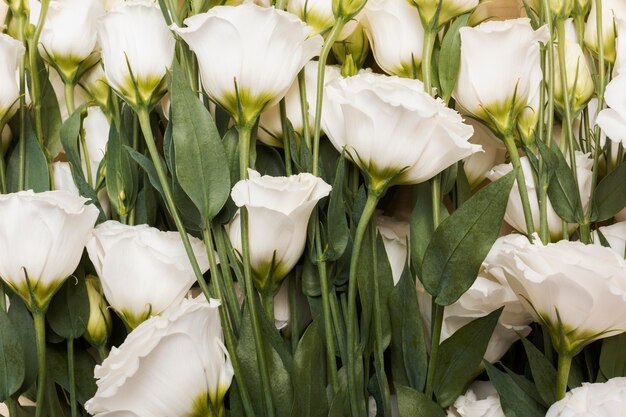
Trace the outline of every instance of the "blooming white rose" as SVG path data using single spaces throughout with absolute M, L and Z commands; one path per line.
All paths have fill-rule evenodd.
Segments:
M 212 7 L 208 12 L 195 15 L 184 20 L 185 28 L 173 26 L 172 29 L 181 36 L 198 58 L 203 86 L 208 95 L 232 115 L 238 118 L 237 91 L 244 113 L 242 123 L 250 123 L 265 108 L 278 103 L 285 95 L 295 79 L 297 74 L 310 59 L 319 54 L 323 40 L 319 35 L 309 37 L 313 29 L 290 13 L 270 8 L 263 8 L 251 3 L 247 3 L 237 7 L 227 6 Z
M 55 64 L 63 77 L 67 80 L 73 80 L 81 63 L 89 57 L 96 47 L 97 35 L 97 21 L 104 13 L 104 8 L 102 0 L 52 0 L 49 4 L 44 24 L 41 33 L 39 47 L 42 57 Z
M 421 73 L 420 66 L 422 59 L 422 55 L 424 32 L 417 9 L 404 0 L 380 0 L 367 2 L 359 18 L 365 30 L 371 45 L 376 62 L 387 73 L 409 78 L 414 78 Z
M 391 217 L 380 215 L 376 217 L 376 223 L 377 231 L 381 236 L 389 262 L 391 268 L 394 286 L 398 283 L 404 270 L 407 260 L 408 247 L 410 228 L 409 222 L 401 221 Z
M 179 304 L 196 279 L 179 234 L 173 231 L 165 232 L 146 225 L 127 226 L 115 221 L 108 221 L 101 224 L 93 231 L 93 235 L 87 244 L 87 251 L 97 273 L 100 278 L 105 296 L 109 303 L 132 329 L 149 317 L 158 315 Z M 190 236 L 192 247 L 202 272 L 208 271 L 208 260 L 203 242 Z
M 611 225 L 598 228 L 598 231 L 594 231 L 593 235 L 594 239 L 594 244 L 598 245 L 602 245 L 599 233 L 600 232 L 612 250 L 622 257 L 626 257 L 626 221 L 621 221 Z
M 588 417 L 592 416 L 611 417 L 622 417 L 626 408 L 626 377 L 619 377 L 610 379 L 604 383 L 583 383 L 582 386 L 575 388 L 566 394 L 566 397 L 552 405 L 547 412 L 546 417 Z
M 259 123 L 258 136 L 259 140 L 268 145 L 283 147 L 283 136 L 281 119 L 279 105 L 276 104 L 263 112 L 259 119 Z M 302 118 L 302 111 L 300 103 L 299 81 L 296 79 L 285 96 L 285 104 L 287 117 L 291 123 L 295 132 L 302 134 L 304 126 Z M 318 61 L 310 61 L 305 66 L 305 82 L 306 96 L 309 109 L 315 109 L 316 103 L 317 74 L 318 66 Z M 341 76 L 341 71 L 339 67 L 331 65 L 326 65 L 325 70 L 324 85 Z M 312 131 L 314 127 L 314 118 L 309 116 L 309 127 Z
M 468 389 L 466 393 L 458 397 L 454 403 L 447 411 L 447 417 L 505 417 L 504 413 L 502 409 L 499 396 L 494 386 L 488 381 L 475 381 Z
M 175 42 L 174 36 L 167 27 L 159 7 L 150 1 L 143 1 L 135 0 L 126 2 L 109 11 L 100 21 L 100 25 L 98 29 L 98 40 L 102 50 L 102 58 L 106 75 L 110 86 L 123 96 L 133 106 L 154 104 L 165 93 L 165 85 L 164 78 L 173 61 Z M 137 85 L 138 94 L 136 94 L 133 82 Z
M 0 127 L 14 114 L 17 108 L 17 102 L 20 92 L 17 77 L 18 66 L 25 52 L 25 49 L 22 43 L 5 34 L 0 33 Z
M 231 196 L 237 207 L 247 207 L 249 219 L 250 263 L 258 290 L 275 294 L 281 281 L 296 264 L 304 251 L 307 227 L 311 213 L 318 201 L 330 193 L 331 187 L 320 178 L 307 173 L 285 177 L 261 176 L 258 172 L 249 169 L 249 179 L 239 181 L 232 189 Z M 236 213 L 229 226 L 228 232 L 233 248 L 242 253 L 240 212 Z
M 222 342 L 222 331 L 218 312 L 219 300 L 207 301 L 203 296 L 193 299 L 185 299 L 177 306 L 161 317 L 154 317 L 146 321 L 130 333 L 120 348 L 114 347 L 105 361 L 94 369 L 98 387 L 94 397 L 85 403 L 86 411 L 95 416 L 130 416 L 143 417 L 166 416 L 211 416 L 209 401 L 221 416 L 223 398 L 231 383 L 233 371 L 229 356 Z
M 607 62 L 615 62 L 616 56 L 616 45 L 615 18 L 626 18 L 626 2 L 619 0 L 602 0 L 602 34 L 604 57 Z M 585 26 L 584 41 L 585 45 L 593 51 L 598 53 L 598 43 L 596 13 L 596 2 L 592 1 L 588 19 Z
M 626 331 L 626 261 L 610 249 L 595 245 L 586 245 L 580 242 L 561 241 L 544 246 L 538 238 L 534 244 L 526 242 L 505 250 L 508 255 L 500 258 L 500 269 L 528 312 L 539 322 L 548 327 L 556 349 L 574 354 L 587 344 L 594 340 L 618 334 Z
M 80 260 L 84 248 L 89 238 L 99 213 L 98 209 L 92 205 L 85 205 L 88 199 L 74 195 L 62 190 L 37 193 L 31 190 L 0 195 L 0 277 L 30 306 L 45 308 L 56 291 L 75 270 Z
M 626 88 L 626 73 L 613 78 L 608 84 L 605 90 L 605 101 L 609 108 L 601 110 L 597 116 L 596 123 L 604 132 L 609 139 L 615 143 L 614 147 L 621 144 L 626 147 L 626 97 L 623 93 Z
M 495 363 L 507 352 L 512 344 L 519 339 L 520 335 L 527 335 L 530 331 L 529 325 L 532 321 L 532 316 L 527 313 L 515 294 L 500 271 L 492 265 L 499 265 L 501 257 L 506 256 L 505 249 L 518 244 L 518 239 L 528 240 L 520 235 L 508 235 L 497 240 L 488 254 L 474 283 L 457 301 L 445 309 L 441 337 L 441 341 L 450 337 L 463 326 L 500 308 L 504 307 L 487 347 L 484 357 L 487 361 Z M 431 317 L 431 296 L 426 292 L 418 281 L 418 295 L 421 314 L 427 329 L 430 329 Z
M 439 8 L 439 12 L 436 24 L 434 26 L 435 29 L 442 26 L 455 17 L 465 13 L 473 9 L 479 4 L 479 0 L 409 0 L 418 10 L 425 25 L 432 25 L 436 13 Z
M 586 210 L 588 206 L 591 192 L 592 169 L 593 161 L 586 155 L 576 150 L 576 164 L 579 192 L 583 209 Z M 526 229 L 522 204 L 516 180 L 510 193 L 504 219 L 510 225 L 522 233 L 526 233 Z M 537 188 L 533 176 L 533 170 L 527 157 L 521 157 L 521 164 L 525 179 L 528 192 L 530 205 L 532 212 L 535 231 L 539 232 L 540 228 L 540 212 L 537 194 Z M 552 240 L 559 240 L 563 235 L 563 220 L 558 216 L 549 200 L 548 199 L 547 210 L 548 229 Z M 512 164 L 502 164 L 493 168 L 487 175 L 490 180 L 495 181 L 512 171 Z M 575 229 L 577 225 L 573 224 L 568 227 L 571 234 Z
M 471 126 L 465 124 L 457 112 L 445 106 L 442 100 L 433 98 L 425 92 L 421 81 L 370 73 L 362 73 L 352 77 L 336 79 L 325 86 L 324 97 L 325 104 L 322 115 L 322 127 L 336 149 L 341 152 L 344 148 L 354 162 L 371 177 L 372 184 L 378 186 L 390 181 L 389 185 L 398 184 L 416 184 L 427 180 L 459 160 L 481 150 L 480 146 L 468 142 L 473 130 Z
M 453 96 L 464 110 L 493 128 L 504 130 L 510 129 L 509 122 L 510 114 L 514 122 L 520 113 L 529 103 L 538 89 L 543 78 L 540 63 L 540 42 L 546 42 L 549 38 L 548 30 L 544 25 L 536 31 L 532 29 L 528 17 L 510 20 L 485 22 L 476 27 L 464 27 L 460 29 L 461 45 L 461 59 L 458 79 Z M 501 65 L 506 62 L 506 71 Z
M 474 188 L 480 184 L 485 179 L 488 172 L 495 166 L 504 163 L 506 158 L 506 149 L 503 142 L 496 137 L 488 127 L 473 118 L 468 118 L 465 122 L 474 128 L 474 133 L 468 142 L 482 146 L 483 152 L 478 152 L 469 156 L 464 159 L 464 168 L 466 176 L 471 187 Z

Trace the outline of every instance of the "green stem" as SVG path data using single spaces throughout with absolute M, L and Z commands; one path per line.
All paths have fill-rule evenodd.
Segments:
M 274 296 L 269 293 L 265 294 L 262 294 L 261 299 L 262 297 L 262 302 L 265 312 L 270 323 L 274 323 Z
M 335 394 L 339 389 L 339 383 L 333 332 L 331 320 L 333 316 L 331 311 L 330 296 L 330 291 L 328 283 L 327 268 L 321 244 L 321 233 L 318 212 L 316 207 L 313 214 L 313 222 L 315 229 L 315 247 L 317 259 L 317 267 L 320 278 L 320 282 L 324 320 L 325 337 L 327 358 L 327 365 L 329 374 L 330 384 Z
M 71 337 L 67 339 L 67 349 L 68 371 L 69 397 L 71 413 L 71 417 L 77 417 L 78 415 L 77 405 L 76 388 L 75 368 L 74 347 L 74 339 Z
M 237 332 L 241 327 L 241 322 L 242 320 L 240 307 L 233 284 L 233 278 L 231 270 L 229 266 L 228 257 L 225 240 L 227 239 L 224 228 L 220 225 L 212 225 L 217 230 L 214 230 L 215 241 L 221 268 L 225 295 L 230 316 L 234 323 L 234 331 Z
M 68 115 L 72 115 L 73 114 L 75 110 L 74 93 L 75 87 L 74 83 L 65 81 L 67 82 L 64 82 L 64 93 Z
M 286 112 L 286 108 L 285 99 L 283 98 L 279 103 L 279 108 L 281 121 L 283 141 L 286 175 L 290 177 L 292 174 L 291 146 L 290 139 L 288 128 L 288 121 Z
M 432 65 L 431 60 L 437 33 L 435 28 L 435 30 L 426 27 L 423 40 L 422 69 L 422 80 L 424 85 L 424 89 L 430 96 L 432 88 L 431 73 Z
M 245 289 L 246 304 L 249 309 L 260 374 L 261 384 L 264 388 L 263 393 L 264 403 L 267 417 L 275 417 L 275 412 L 270 388 L 271 384 L 269 374 L 269 370 L 265 353 L 263 338 L 257 313 L 257 297 L 252 280 L 252 274 L 250 260 L 249 221 L 247 208 L 244 205 L 240 210 L 242 254 Z M 247 179 L 247 171 L 250 159 L 250 146 L 251 130 L 254 123 L 245 123 L 237 127 L 239 138 L 240 164 L 240 178 L 243 180 Z
M 361 401 L 359 393 L 363 386 L 363 381 L 357 381 L 357 376 L 356 355 L 358 347 L 357 338 L 357 305 L 356 307 L 358 285 L 357 278 L 357 272 L 359 269 L 359 258 L 364 236 L 370 221 L 374 213 L 379 200 L 383 193 L 382 190 L 370 190 L 366 202 L 365 206 L 357 227 L 354 239 L 351 257 L 349 273 L 348 290 L 348 310 L 347 333 L 347 365 L 348 387 L 352 416 L 356 417 L 365 415 L 365 404 Z
M 529 198 L 525 180 L 525 176 L 521 166 L 521 160 L 513 136 L 509 133 L 504 133 L 504 143 L 508 151 L 515 174 L 521 201 L 522 203 L 527 232 L 527 237 L 531 243 L 533 240 L 534 226 Z
M 321 123 L 323 96 L 325 72 L 325 67 L 328 56 L 335 41 L 341 32 L 346 22 L 345 17 L 338 17 L 325 42 L 319 56 L 317 79 L 316 94 L 316 103 L 314 127 L 313 146 L 313 163 L 312 174 L 319 177 L 319 166 L 318 162 L 319 158 L 319 145 L 321 129 Z
M 441 184 L 440 173 L 431 180 L 431 201 L 432 209 L 433 225 L 433 229 L 437 229 L 440 223 L 440 218 L 441 196 Z
M 38 363 L 37 393 L 36 398 L 36 417 L 43 417 L 45 406 L 47 381 L 46 380 L 47 376 L 46 373 L 47 369 L 46 358 L 45 311 L 38 308 L 33 308 L 33 314 L 35 329 L 36 344 Z
M 26 155 L 26 139 L 25 135 L 26 131 L 26 126 L 27 110 L 25 102 L 26 87 L 24 70 L 26 57 L 21 60 L 19 76 L 20 90 L 20 124 L 18 148 L 19 156 L 18 190 L 25 190 L 25 177 Z
M 208 226 L 203 229 L 202 233 L 209 262 L 209 267 L 212 275 L 212 279 L 217 295 L 221 302 L 219 309 L 220 320 L 222 324 L 226 346 L 230 354 L 231 361 L 237 382 L 245 413 L 249 417 L 254 417 L 254 412 L 246 383 L 241 368 L 238 355 L 236 349 L 236 341 L 233 330 L 231 320 L 228 315 L 228 302 L 223 295 L 223 290 L 221 286 L 221 278 L 217 264 L 213 242 L 212 229 Z M 209 224 L 208 221 L 204 224 Z
M 557 401 L 564 398 L 566 394 L 569 375 L 572 359 L 572 355 L 568 353 L 563 352 L 559 352 L 558 361 L 557 374 L 556 387 Z
M 142 107 L 137 109 L 137 113 L 146 144 L 157 173 L 158 178 L 164 194 L 165 200 L 168 210 L 173 218 L 176 226 L 180 234 L 182 242 L 196 278 L 204 294 L 209 294 L 209 289 L 192 248 L 191 243 L 185 229 L 184 225 L 176 207 L 165 169 L 160 158 L 152 132 L 147 108 Z
M 310 134 L 309 129 L 309 107 L 307 97 L 305 73 L 305 69 L 304 66 L 298 74 L 298 83 L 300 100 L 302 121 L 303 121 L 303 131 L 302 135 L 304 142 L 309 149 L 312 147 Z
M 18 417 L 18 400 L 15 399 L 11 397 L 7 398 L 5 403 L 7 406 L 9 413 L 9 417 Z
M 287 278 L 291 280 L 288 283 L 288 292 L 290 323 L 290 337 L 292 348 L 292 354 L 294 354 L 297 348 L 299 337 L 299 328 L 297 294 L 297 277 L 294 275 Z
M 35 130 L 38 140 L 43 144 L 44 142 L 41 110 L 41 92 L 39 75 L 39 69 L 37 64 L 38 50 L 38 43 L 47 13 L 50 0 L 42 0 L 39 18 L 32 37 L 28 41 L 28 56 L 31 79 L 30 95 L 34 112 L 35 126 Z
M 433 298 L 431 307 L 432 311 L 431 315 L 432 319 L 431 326 L 431 349 L 428 367 L 427 377 L 425 390 L 425 394 L 429 399 L 432 398 L 434 387 L 434 378 L 436 371 L 438 353 L 441 337 L 442 323 L 443 325 L 444 306 L 441 306 L 435 303 Z

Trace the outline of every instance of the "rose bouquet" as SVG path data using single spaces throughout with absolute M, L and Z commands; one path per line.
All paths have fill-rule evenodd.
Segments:
M 626 350 L 626 141 L 626 8 L 622 0 L 501 0 L 280 0 L 270 1 L 150 0 L 0 0 L 0 402 L 5 416 L 197 417 L 396 416 L 404 417 L 553 416 L 622 415 L 625 406 Z

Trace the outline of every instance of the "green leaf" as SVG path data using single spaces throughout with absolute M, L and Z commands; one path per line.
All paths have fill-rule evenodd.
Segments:
M 58 335 L 66 339 L 72 338 L 77 339 L 84 333 L 89 317 L 89 303 L 85 281 L 84 274 L 77 274 L 77 277 L 69 277 L 54 297 L 47 314 L 47 319 L 53 331 Z
M 620 211 L 626 206 L 626 163 L 622 163 L 613 171 L 604 178 L 597 186 L 595 193 L 594 204 L 595 210 L 593 218 L 594 221 L 603 221 L 612 217 Z
M 510 192 L 514 180 L 513 171 L 478 192 L 449 217 L 443 221 L 435 231 L 424 256 L 421 278 L 425 288 L 433 297 L 434 302 L 440 305 L 451 305 L 474 283 L 482 263 L 498 236 Z
M 426 380 L 427 364 L 426 339 L 414 281 L 407 264 L 400 279 L 392 292 L 388 301 L 392 333 L 390 354 L 391 358 L 391 368 L 394 381 L 400 384 L 407 385 L 419 391 L 423 390 Z
M 422 266 L 425 253 L 433 233 L 434 228 L 431 199 L 431 186 L 429 182 L 425 182 L 416 186 L 417 198 L 410 219 L 410 248 L 411 264 L 418 276 L 421 276 Z
M 452 405 L 458 396 L 463 394 L 479 371 L 479 367 L 487 348 L 488 343 L 494 330 L 503 309 L 503 307 L 485 316 L 474 320 L 464 326 L 443 342 L 440 346 L 434 381 L 434 390 L 438 403 L 444 408 Z
M 582 218 L 583 210 L 574 174 L 561 152 L 557 149 L 550 149 L 541 141 L 537 141 L 537 145 L 541 155 L 551 174 L 548 189 L 548 196 L 551 204 L 558 215 L 565 221 L 569 223 L 575 223 L 582 222 Z
M 58 101 L 55 93 L 49 78 L 47 74 L 39 78 L 42 82 L 41 104 L 42 110 L 41 115 L 45 141 L 45 145 L 50 155 L 53 157 L 57 156 L 62 150 L 62 145 L 60 139 L 60 131 L 62 124 L 62 118 Z
M 446 103 L 449 101 L 457 80 L 460 66 L 460 56 L 461 42 L 459 30 L 466 25 L 471 13 L 467 13 L 458 17 L 452 22 L 443 39 L 439 56 L 439 62 L 438 69 L 441 88 L 441 95 Z
M 203 219 L 208 222 L 214 218 L 224 205 L 230 194 L 230 181 L 228 161 L 225 150 L 216 126 L 210 114 L 191 89 L 185 77 L 184 72 L 179 63 L 175 61 L 170 91 L 172 105 L 173 141 L 175 150 L 176 166 L 176 173 L 181 187 L 191 199 L 200 212 Z
M 525 338 L 522 338 L 522 342 L 527 355 L 533 378 L 539 394 L 540 395 L 544 405 L 548 406 L 557 401 L 556 382 L 557 374 L 556 370 L 552 364 L 534 344 Z
M 22 385 L 16 394 L 25 392 L 33 385 L 36 379 L 38 367 L 37 359 L 36 342 L 34 323 L 33 319 L 26 306 L 19 296 L 15 295 L 11 299 L 8 315 L 16 330 L 19 336 L 19 340 L 24 353 L 25 365 L 25 376 Z
M 385 248 L 382 236 L 378 233 L 376 238 L 377 250 L 376 274 L 374 277 L 378 285 L 380 302 L 380 319 L 382 327 L 381 331 L 382 335 L 382 345 L 385 350 L 390 343 L 391 339 L 391 320 L 389 310 L 387 307 L 391 294 L 394 289 L 394 284 L 392 271 L 388 256 Z
M 80 349 L 75 349 L 75 355 L 74 359 L 77 394 L 77 399 L 80 404 L 83 404 L 95 395 L 97 387 L 96 382 L 93 376 L 93 370 L 96 364 L 95 360 L 86 350 Z M 68 366 L 67 363 L 67 351 L 56 346 L 54 347 L 49 346 L 47 350 L 48 370 L 53 381 L 69 392 Z M 62 346 L 66 347 L 64 342 Z
M 602 347 L 600 355 L 600 373 L 607 379 L 626 376 L 626 355 L 623 354 L 626 352 L 626 333 L 622 333 L 622 334 L 604 339 L 602 342 Z
M 6 312 L 0 309 L 0 401 L 4 401 L 19 390 L 24 380 L 25 374 L 25 360 L 23 351 L 18 332 Z
M 286 175 L 284 163 L 279 152 L 275 148 L 266 146 L 257 146 L 257 158 L 255 168 L 261 175 L 280 176 L 284 176 Z
M 36 192 L 46 191 L 50 189 L 50 181 L 47 158 L 36 137 L 31 124 L 30 117 L 25 117 L 25 124 L 24 129 L 25 131 L 24 190 L 32 189 Z M 10 191 L 19 191 L 20 159 L 20 146 L 18 144 L 11 153 L 8 163 L 6 176 L 7 186 Z
M 338 370 L 339 389 L 333 398 L 330 405 L 330 410 L 327 417 L 345 417 L 351 415 L 349 398 L 348 391 L 346 368 L 344 367 Z
M 114 126 L 111 126 L 105 157 L 107 170 L 106 188 L 109 199 L 114 210 L 121 216 L 127 216 L 134 207 L 138 190 L 138 174 L 133 161 L 123 147 L 127 142 L 124 137 L 124 132 L 118 132 Z
M 291 413 L 292 417 L 327 417 L 329 406 L 326 395 L 325 352 L 323 340 L 320 329 L 320 320 L 318 316 L 307 329 L 299 343 L 294 356 L 294 365 L 293 380 L 295 396 Z
M 328 248 L 327 261 L 334 261 L 340 258 L 346 250 L 350 237 L 350 233 L 346 211 L 344 193 L 345 169 L 345 160 L 340 156 L 337 163 L 336 171 L 328 206 L 328 225 L 327 229 L 328 237 Z
M 423 393 L 412 388 L 397 384 L 396 385 L 396 392 L 398 404 L 399 417 L 444 417 L 446 414 L 437 404 L 428 398 Z
M 534 383 L 525 377 L 517 374 L 503 365 L 502 365 L 507 374 L 528 396 L 541 405 L 543 401 Z
M 490 380 L 498 391 L 502 408 L 506 417 L 544 417 L 546 410 L 529 396 L 528 394 L 517 385 L 509 375 L 500 371 L 494 366 L 485 360 L 484 364 Z
M 165 198 L 163 190 L 157 174 L 155 166 L 150 158 L 140 153 L 128 145 L 124 145 L 125 150 L 127 151 L 129 155 L 144 171 L 147 175 L 149 181 L 153 188 L 158 191 L 162 198 Z

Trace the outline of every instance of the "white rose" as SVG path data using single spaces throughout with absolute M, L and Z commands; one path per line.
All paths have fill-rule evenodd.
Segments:
M 106 360 L 95 368 L 98 389 L 94 397 L 85 403 L 85 408 L 90 414 L 96 416 L 131 416 L 135 417 L 211 415 L 209 400 L 217 411 L 222 411 L 222 400 L 231 383 L 233 371 L 228 354 L 222 343 L 222 332 L 218 312 L 219 301 L 215 300 L 208 302 L 201 296 L 195 299 L 186 299 L 167 314 L 147 320 L 131 332 L 119 348 L 113 348 Z
M 98 209 L 92 205 L 85 205 L 87 199 L 73 195 L 63 190 L 36 193 L 31 190 L 0 195 L 0 277 L 31 306 L 46 307 L 56 291 L 75 270 L 80 260 L 84 248 L 89 238 L 99 213 Z
M 546 417 L 588 417 L 592 416 L 611 417 L 622 417 L 626 408 L 626 377 L 618 377 L 611 379 L 604 383 L 585 383 L 567 393 L 565 398 L 553 404 L 547 412 Z
M 536 320 L 549 328 L 555 348 L 574 354 L 591 341 L 621 333 L 626 331 L 626 261 L 608 248 L 594 245 L 586 245 L 580 242 L 561 241 L 544 246 L 538 238 L 534 243 L 524 242 L 518 246 L 504 251 L 510 255 L 500 258 L 501 271 L 527 310 Z
M 602 0 L 602 35 L 604 55 L 605 60 L 609 62 L 615 62 L 616 56 L 616 47 L 615 18 L 626 18 L 626 3 L 622 0 Z M 596 3 L 594 0 L 591 4 L 591 9 L 585 26 L 584 41 L 585 45 L 592 50 L 597 53 L 598 49 L 597 23 L 596 18 Z
M 485 22 L 475 27 L 464 27 L 460 29 L 461 45 L 461 59 L 458 79 L 453 96 L 465 111 L 494 128 L 505 130 L 510 129 L 508 115 L 512 114 L 514 122 L 523 109 L 526 108 L 538 89 L 543 78 L 540 63 L 540 42 L 546 42 L 550 36 L 545 25 L 536 31 L 532 29 L 528 17 L 510 20 Z M 506 61 L 506 69 L 501 65 Z
M 134 328 L 149 317 L 158 315 L 179 304 L 196 279 L 179 234 L 173 231 L 165 232 L 146 225 L 127 226 L 115 221 L 106 221 L 93 230 L 93 236 L 87 244 L 87 251 L 101 281 L 105 296 L 109 303 L 130 327 Z M 208 269 L 208 260 L 203 242 L 190 236 L 191 245 L 203 273 Z
M 464 395 L 459 396 L 452 406 L 447 410 L 447 417 L 505 417 L 504 413 L 502 409 L 499 396 L 494 386 L 489 381 L 474 381 Z
M 305 248 L 307 227 L 311 213 L 319 200 L 327 196 L 332 188 L 320 178 L 307 173 L 285 177 L 262 176 L 254 170 L 249 170 L 249 179 L 240 181 L 232 189 L 231 196 L 237 207 L 247 207 L 249 219 L 250 261 L 257 289 L 276 294 L 281 281 L 299 260 Z M 242 253 L 240 212 L 236 213 L 229 226 L 228 233 L 233 246 L 236 250 Z
M 97 35 L 97 21 L 104 13 L 104 7 L 101 0 L 52 0 L 49 4 L 44 24 L 41 32 L 39 49 L 42 57 L 54 63 L 65 79 L 73 80 L 81 63 L 90 56 L 96 47 Z
M 108 12 L 100 21 L 98 32 L 98 40 L 102 50 L 102 59 L 106 75 L 110 86 L 116 90 L 133 106 L 142 105 L 150 106 L 158 101 L 165 92 L 164 78 L 173 61 L 175 42 L 174 36 L 167 27 L 159 7 L 150 1 L 136 1 L 123 3 Z M 130 70 L 137 84 L 138 94 L 136 94 Z
M 336 149 L 341 152 L 344 148 L 352 160 L 371 177 L 372 183 L 416 184 L 427 180 L 459 160 L 481 150 L 480 146 L 468 142 L 473 130 L 471 126 L 464 124 L 460 115 L 455 111 L 446 107 L 442 100 L 433 98 L 424 91 L 421 81 L 370 73 L 362 73 L 352 77 L 335 79 L 325 87 L 324 96 L 325 104 L 322 115 L 322 127 Z
M 17 109 L 17 102 L 20 92 L 17 75 L 18 66 L 25 52 L 25 49 L 22 43 L 5 34 L 0 33 L 0 128 L 14 114 Z
M 609 108 L 601 110 L 597 116 L 596 123 L 604 132 L 609 139 L 615 143 L 613 147 L 617 147 L 620 143 L 626 147 L 626 97 L 623 93 L 626 89 L 626 73 L 613 78 L 608 84 L 605 90 L 605 101 Z
M 593 234 L 594 238 L 594 244 L 598 245 L 602 245 L 598 231 L 599 231 L 606 240 L 612 250 L 622 257 L 626 257 L 626 221 L 621 221 L 612 225 L 599 227 L 597 232 L 595 230 Z
M 251 3 L 247 3 L 237 7 L 227 6 L 212 7 L 208 12 L 192 16 L 184 20 L 185 28 L 173 26 L 172 29 L 187 43 L 198 59 L 203 86 L 208 95 L 218 103 L 233 116 L 238 117 L 236 84 L 244 113 L 242 123 L 251 123 L 263 109 L 277 103 L 284 97 L 300 70 L 310 59 L 319 54 L 323 41 L 321 36 L 308 37 L 313 29 L 290 13 L 272 8 L 263 8 Z
M 377 63 L 387 73 L 409 78 L 413 78 L 420 74 L 420 66 L 422 59 L 422 55 L 424 32 L 417 9 L 404 0 L 378 0 L 367 2 L 359 18 L 365 30 L 371 45 Z
M 577 151 L 576 154 L 576 162 L 578 185 L 583 209 L 586 210 L 588 206 L 591 192 L 592 166 L 593 162 L 587 155 Z M 505 215 L 505 221 L 521 233 L 526 233 L 526 229 L 522 204 L 516 180 L 510 193 Z M 534 181 L 533 170 L 527 157 L 521 157 L 521 164 L 524 175 L 529 196 L 529 200 L 534 222 L 535 231 L 539 232 L 540 228 L 540 215 L 539 204 L 537 194 L 537 186 Z M 563 234 L 563 220 L 558 216 L 549 200 L 548 199 L 547 212 L 548 228 L 552 239 L 557 240 L 561 238 Z M 512 171 L 512 164 L 502 164 L 493 168 L 486 176 L 493 182 Z M 577 226 L 573 224 L 568 227 L 571 234 Z
M 258 139 L 269 146 L 276 146 L 283 147 L 283 136 L 281 119 L 279 105 L 277 104 L 262 112 L 259 120 Z M 291 123 L 295 132 L 302 134 L 304 127 L 302 116 L 302 112 L 300 100 L 299 84 L 297 78 L 284 96 L 287 117 Z M 318 61 L 310 61 L 305 66 L 305 82 L 306 96 L 309 109 L 315 109 L 316 105 L 316 95 L 317 81 Z M 324 85 L 341 76 L 341 71 L 339 67 L 331 65 L 326 65 L 325 70 Z M 314 117 L 308 117 L 309 129 L 313 130 L 314 126 Z

